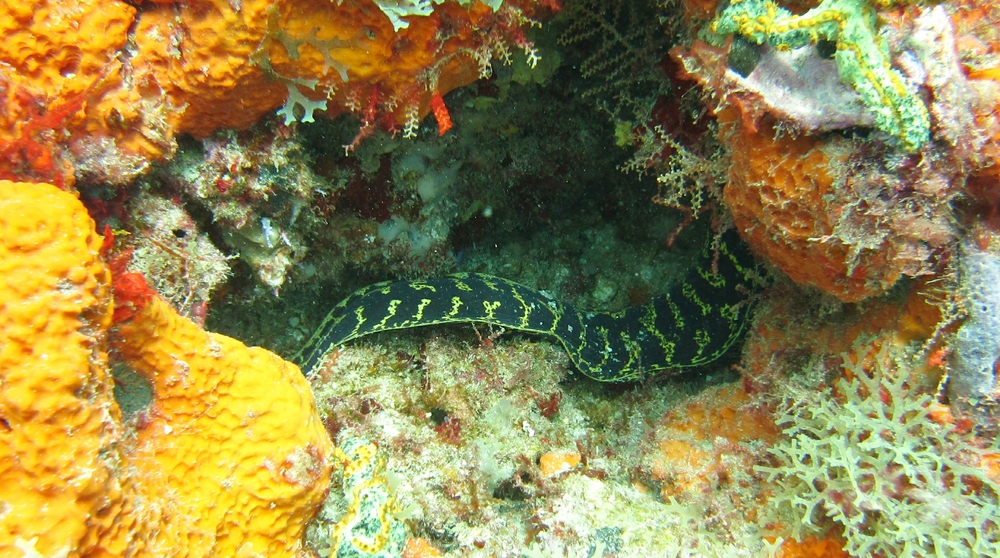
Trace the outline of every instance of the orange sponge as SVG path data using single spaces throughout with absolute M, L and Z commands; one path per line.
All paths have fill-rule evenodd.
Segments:
M 120 64 L 115 63 L 116 56 L 127 40 L 127 32 L 136 10 L 123 2 L 87 0 L 64 2 L 51 0 L 38 2 L 2 2 L 0 8 L 0 102 L 0 178 L 36 181 L 72 182 L 73 170 L 56 160 L 56 144 L 67 139 L 66 129 L 80 125 L 87 102 L 99 96 L 102 90 L 120 83 Z
M 567 471 L 575 469 L 581 462 L 581 457 L 580 453 L 573 451 L 551 451 L 542 455 L 539 460 L 539 469 L 542 476 L 547 478 L 555 476 Z
M 895 246 L 889 241 L 882 241 L 877 249 L 864 248 L 856 250 L 835 238 L 834 233 L 849 198 L 836 190 L 833 166 L 842 163 L 846 155 L 812 137 L 773 136 L 769 130 L 758 133 L 730 124 L 734 129 L 729 141 L 732 152 L 732 164 L 724 198 L 742 235 L 756 252 L 778 267 L 797 283 L 814 286 L 846 302 L 853 302 L 886 292 L 902 275 L 906 261 L 895 258 Z
M 75 172 L 89 172 L 104 182 L 124 183 L 143 171 L 150 161 L 169 156 L 175 147 L 174 134 L 184 131 L 200 138 L 221 129 L 246 128 L 280 107 L 286 123 L 296 120 L 310 121 L 317 110 L 333 115 L 349 110 L 360 115 L 364 136 L 379 128 L 410 133 L 430 110 L 430 99 L 485 76 L 492 57 L 506 58 L 513 47 L 533 52 L 522 30 L 532 24 L 538 0 L 506 0 L 496 12 L 483 3 L 435 2 L 429 15 L 407 16 L 408 26 L 398 29 L 373 0 L 334 2 L 327 0 L 202 0 L 184 3 L 146 3 L 140 13 L 125 0 L 45 0 L 0 3 L 0 107 L 0 178 L 71 185 Z
M 348 109 L 358 112 L 365 125 L 401 129 L 407 120 L 426 116 L 435 90 L 442 94 L 480 78 L 481 66 L 487 63 L 496 50 L 525 43 L 520 30 L 532 12 L 533 0 L 507 1 L 496 13 L 479 1 L 466 8 L 455 2 L 436 3 L 430 15 L 408 17 L 409 26 L 397 29 L 373 1 L 333 2 L 326 0 L 279 2 L 272 0 L 206 0 L 177 8 L 165 4 L 142 13 L 135 34 L 139 56 L 133 61 L 137 70 L 155 75 L 176 106 L 186 106 L 178 128 L 201 138 L 221 128 L 247 128 L 263 115 L 285 105 L 285 120 L 311 119 L 314 109 L 336 114 Z
M 201 329 L 156 297 L 141 299 L 115 333 L 114 344 L 126 363 L 151 382 L 154 400 L 126 436 L 114 398 L 105 349 L 112 320 L 111 277 L 99 254 L 102 242 L 80 201 L 50 185 L 0 182 L 0 435 L 0 475 L 4 513 L 0 515 L 0 556 L 43 555 L 84 556 L 306 556 L 302 540 L 306 524 L 325 496 L 330 478 L 332 445 L 320 421 L 310 389 L 298 368 L 270 352 Z
M 97 254 L 102 242 L 82 205 L 71 195 L 48 186 L 0 181 L 0 406 L 0 483 L 3 487 L 0 520 L 0 556 L 30 555 L 30 549 L 50 557 L 72 550 L 71 556 L 89 554 L 97 549 L 97 539 L 116 529 L 115 516 L 121 512 L 122 501 L 115 450 L 120 433 L 120 414 L 112 395 L 112 383 L 106 367 L 105 339 L 110 320 L 110 275 Z
M 692 399 L 684 406 L 666 413 L 656 425 L 655 438 L 657 442 L 656 448 L 651 450 L 646 459 L 651 468 L 653 479 L 661 483 L 661 496 L 666 500 L 672 497 L 689 497 L 710 492 L 725 478 L 729 482 L 747 482 L 753 476 L 752 469 L 758 457 L 752 447 L 761 443 L 770 444 L 777 440 L 778 429 L 769 410 L 760 406 L 736 384 L 710 388 Z
M 808 537 L 802 541 L 797 541 L 790 539 L 784 541 L 775 555 L 779 558 L 847 558 L 850 556 L 847 552 L 843 550 L 844 541 L 832 538 L 828 539 L 819 539 L 815 537 Z
M 264 349 L 247 347 L 235 339 L 206 332 L 189 319 L 181 317 L 161 298 L 155 298 L 115 334 L 115 344 L 127 363 L 151 382 L 155 399 L 141 428 L 125 447 L 130 471 L 136 473 L 136 488 L 150 501 L 162 500 L 148 518 L 158 525 L 149 544 L 155 555 L 165 555 L 178 546 L 203 556 L 297 556 L 303 554 L 302 541 L 305 525 L 325 497 L 330 477 L 332 444 L 317 414 L 312 394 L 299 368 Z

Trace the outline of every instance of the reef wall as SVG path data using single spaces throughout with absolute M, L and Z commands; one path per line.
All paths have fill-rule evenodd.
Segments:
M 861 556 L 998 555 L 1000 292 L 1000 8 L 985 0 L 666 1 L 528 0 L 44 0 L 0 5 L 0 485 L 14 487 L 0 495 L 0 556 Z M 709 281 L 737 235 L 755 259 L 747 335 L 726 357 L 690 372 L 640 370 L 641 381 L 617 388 L 581 379 L 560 346 L 503 328 L 469 324 L 386 333 L 331 349 L 321 364 L 305 372 L 283 358 L 299 350 L 341 296 L 371 283 L 463 271 L 499 275 L 581 308 L 617 312 L 668 291 L 692 267 Z M 691 294 L 692 307 L 723 305 Z

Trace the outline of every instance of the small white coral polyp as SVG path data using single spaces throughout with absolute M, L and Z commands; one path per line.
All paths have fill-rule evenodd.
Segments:
M 975 465 L 984 451 L 973 444 L 973 435 L 956 432 L 934 422 L 929 416 L 935 400 L 911 385 L 904 358 L 883 347 L 868 358 L 870 347 L 859 347 L 856 358 L 845 355 L 844 364 L 852 379 L 840 379 L 835 386 L 841 397 L 805 396 L 792 403 L 779 422 L 787 439 L 770 450 L 777 466 L 758 468 L 776 488 L 777 513 L 791 512 L 794 538 L 823 530 L 832 521 L 842 526 L 847 550 L 852 556 L 1000 556 L 1000 487 Z M 866 370 L 862 362 L 875 362 L 872 371 Z

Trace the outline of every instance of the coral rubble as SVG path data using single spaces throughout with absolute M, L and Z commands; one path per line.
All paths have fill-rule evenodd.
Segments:
M 418 335 L 397 335 L 354 344 L 334 353 L 311 380 L 328 429 L 340 439 L 371 439 L 386 460 L 386 475 L 398 501 L 397 506 L 413 533 L 452 556 L 583 555 L 600 544 L 623 556 L 640 556 L 644 549 L 657 548 L 693 556 L 754 555 L 764 547 L 758 529 L 720 504 L 729 498 L 754 500 L 755 487 L 742 481 L 759 477 L 752 469 L 765 452 L 755 437 L 773 436 L 775 427 L 727 425 L 751 400 L 733 391 L 729 408 L 692 438 L 692 445 L 713 444 L 717 433 L 728 431 L 733 439 L 718 443 L 702 464 L 718 473 L 710 487 L 692 487 L 678 503 L 664 505 L 659 488 L 671 484 L 664 476 L 654 477 L 649 463 L 659 456 L 662 442 L 671 435 L 674 419 L 685 419 L 695 432 L 703 415 L 698 409 L 666 411 L 683 397 L 672 383 L 626 394 L 609 394 L 570 376 L 566 354 L 550 345 L 521 340 L 476 341 L 475 335 L 443 332 L 425 341 Z M 351 513 L 352 505 L 338 497 L 329 499 L 319 522 L 332 525 Z M 738 541 L 713 531 L 716 513 Z M 744 446 L 745 460 L 732 461 L 723 454 L 734 447 Z M 328 546 L 328 536 L 318 532 L 311 539 L 319 549 Z M 713 389 L 701 412 L 717 400 Z

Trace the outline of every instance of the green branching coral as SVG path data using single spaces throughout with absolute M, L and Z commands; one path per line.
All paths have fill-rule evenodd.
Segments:
M 921 99 L 907 86 L 902 75 L 890 66 L 887 44 L 877 36 L 877 17 L 872 2 L 887 6 L 893 4 L 888 0 L 823 0 L 820 5 L 801 15 L 795 15 L 770 0 L 734 0 L 711 25 L 709 41 L 719 44 L 722 37 L 736 33 L 757 44 L 768 43 L 779 49 L 796 49 L 822 41 L 836 43 L 835 58 L 840 76 L 858 92 L 866 106 L 874 113 L 876 126 L 897 139 L 905 151 L 916 151 L 930 139 L 930 125 L 928 111 Z
M 977 465 L 983 451 L 972 445 L 971 435 L 959 434 L 930 420 L 933 398 L 909 386 L 906 375 L 890 371 L 893 356 L 884 348 L 874 356 L 874 374 L 845 357 L 845 367 L 854 374 L 851 381 L 841 379 L 836 387 L 843 400 L 814 395 L 797 401 L 779 421 L 788 439 L 770 450 L 778 465 L 758 468 L 776 485 L 778 509 L 793 512 L 794 537 L 801 539 L 803 529 L 815 531 L 829 519 L 842 526 L 851 556 L 939 557 L 1000 556 L 1000 488 Z M 857 361 L 862 361 L 866 351 L 861 350 Z

